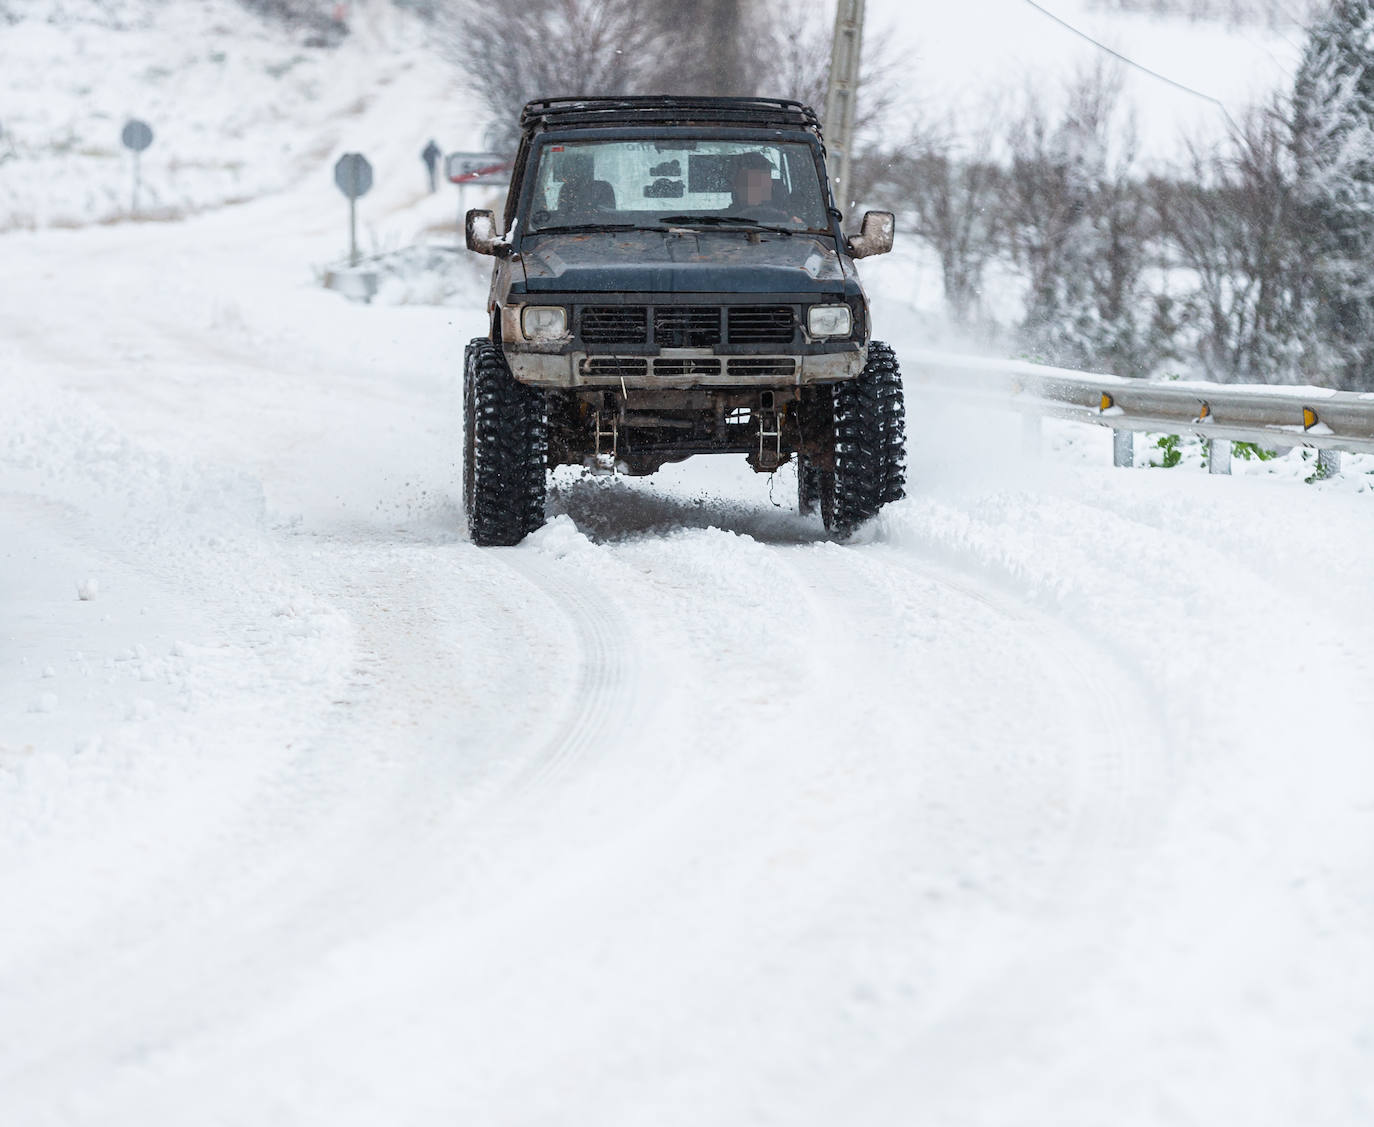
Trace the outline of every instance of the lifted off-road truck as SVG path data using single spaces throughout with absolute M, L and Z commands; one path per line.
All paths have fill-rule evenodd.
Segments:
M 903 389 L 893 351 L 869 337 L 869 308 L 852 260 L 891 250 L 893 215 L 869 211 L 858 235 L 846 238 L 828 184 L 819 121 L 810 107 L 784 100 L 647 96 L 537 99 L 523 109 L 521 138 L 501 226 L 491 211 L 475 209 L 466 214 L 467 247 L 496 258 L 489 300 L 490 333 L 468 345 L 465 363 L 464 501 L 471 538 L 480 545 L 512 545 L 543 524 L 546 470 L 566 464 L 640 476 L 698 453 L 739 453 L 759 472 L 772 472 L 795 458 L 801 511 L 820 511 L 826 527 L 844 536 L 904 491 Z

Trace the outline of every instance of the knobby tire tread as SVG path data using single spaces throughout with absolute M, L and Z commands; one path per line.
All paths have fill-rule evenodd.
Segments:
M 858 526 L 875 515 L 882 505 L 904 497 L 905 475 L 905 413 L 900 372 L 893 350 L 883 342 L 870 342 L 868 363 L 858 378 L 836 386 L 834 394 L 835 459 L 833 516 L 830 526 L 841 536 L 849 536 Z
M 544 392 L 516 382 L 499 347 L 484 337 L 470 342 L 465 357 L 465 419 L 464 496 L 469 532 L 474 543 L 483 546 L 512 546 L 543 525 L 547 452 L 547 418 Z

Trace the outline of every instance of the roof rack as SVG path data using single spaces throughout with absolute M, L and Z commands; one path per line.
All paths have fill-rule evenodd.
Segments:
M 803 128 L 820 133 L 818 114 L 810 107 L 795 100 L 734 97 L 713 97 L 657 95 L 609 97 L 551 97 L 534 99 L 523 107 L 520 122 L 522 131 L 568 127 L 588 127 L 619 124 L 653 125 L 658 124 L 696 125 L 705 124 Z

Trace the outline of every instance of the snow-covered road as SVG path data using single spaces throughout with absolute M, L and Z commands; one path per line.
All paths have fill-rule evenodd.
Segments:
M 0 1122 L 18 1124 L 834 1124 L 1358 1124 L 1374 1119 L 1374 590 L 1371 497 L 1347 484 L 1109 469 L 1106 435 L 1059 432 L 1041 460 L 1015 454 L 1016 423 L 912 400 L 912 493 L 846 546 L 792 513 L 793 479 L 756 477 L 735 461 L 689 463 L 643 481 L 557 477 L 547 527 L 518 549 L 478 550 L 465 540 L 455 472 L 460 351 L 483 322 L 475 273 L 470 308 L 354 306 L 310 285 L 308 265 L 334 248 L 338 206 L 302 191 L 178 223 L 4 235 L 0 357 Z M 876 308 L 899 350 L 923 343 L 896 303 Z

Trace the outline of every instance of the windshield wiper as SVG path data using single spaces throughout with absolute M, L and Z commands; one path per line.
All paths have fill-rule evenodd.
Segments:
M 582 231 L 625 231 L 642 229 L 640 225 L 632 223 L 581 223 L 577 224 L 543 226 L 531 229 L 532 234 L 577 232 Z
M 670 225 L 701 226 L 729 226 L 755 230 L 764 230 L 789 235 L 795 234 L 796 230 L 785 226 L 764 223 L 753 217 L 744 216 L 688 215 L 677 215 L 661 216 L 659 222 Z

